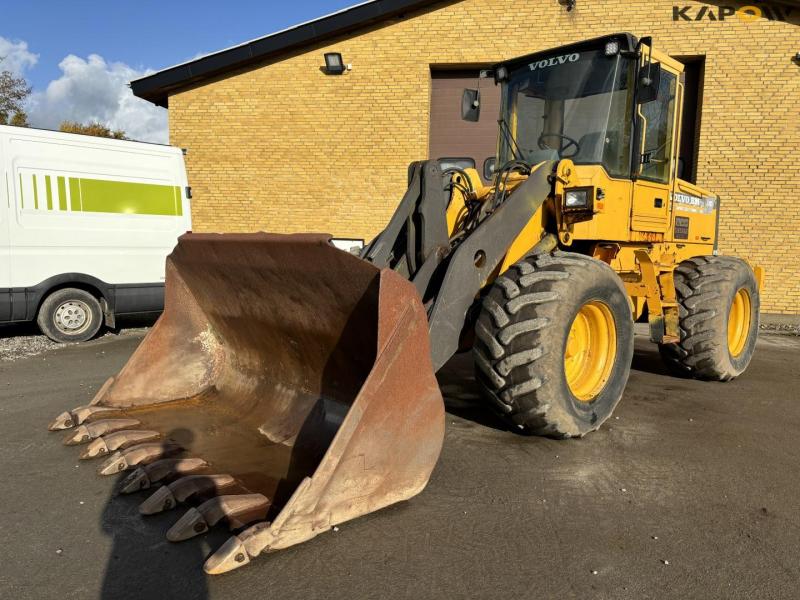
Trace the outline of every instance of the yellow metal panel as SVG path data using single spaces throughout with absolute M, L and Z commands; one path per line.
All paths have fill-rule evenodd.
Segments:
M 669 226 L 670 184 L 665 184 L 643 180 L 637 180 L 633 187 L 631 227 L 634 231 L 657 232 L 666 232 Z
M 536 212 L 533 217 L 517 237 L 512 243 L 501 265 L 499 274 L 503 273 L 512 265 L 518 261 L 528 253 L 540 240 L 544 232 L 544 224 L 543 220 L 544 206 L 541 206 Z
M 629 226 L 628 222 L 631 209 L 632 182 L 628 179 L 612 179 L 601 165 L 576 165 L 574 169 L 576 186 L 592 186 L 601 191 L 604 198 L 596 199 L 594 216 L 592 220 L 574 224 L 572 232 L 573 239 L 580 240 L 595 240 L 628 241 L 630 236 Z

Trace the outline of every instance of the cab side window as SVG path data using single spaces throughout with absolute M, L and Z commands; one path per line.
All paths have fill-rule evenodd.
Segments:
M 673 142 L 677 85 L 676 75 L 662 69 L 657 100 L 641 105 L 640 112 L 643 119 L 643 130 L 642 159 L 639 172 L 639 176 L 646 179 L 663 183 L 668 183 L 671 166 L 671 154 Z

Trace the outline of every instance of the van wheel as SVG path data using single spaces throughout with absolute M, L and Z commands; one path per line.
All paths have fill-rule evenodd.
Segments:
M 99 301 L 92 295 L 84 290 L 73 288 L 64 288 L 56 291 L 46 297 L 39 310 L 37 318 L 37 323 L 41 331 L 50 339 L 57 342 L 81 342 L 89 340 L 96 335 L 102 324 L 102 311 Z
M 622 395 L 629 375 L 633 350 L 633 322 L 627 295 L 618 275 L 603 262 L 578 254 L 557 252 L 553 255 L 534 255 L 518 262 L 496 280 L 485 299 L 477 324 L 474 351 L 476 377 L 484 396 L 518 431 L 559 438 L 580 437 L 598 428 L 612 413 Z

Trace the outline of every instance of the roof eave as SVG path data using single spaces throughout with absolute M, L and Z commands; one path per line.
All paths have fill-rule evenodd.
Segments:
M 169 95 L 175 91 L 224 73 L 272 58 L 282 53 L 357 29 L 433 3 L 440 0 L 372 0 L 294 27 L 163 70 L 133 81 L 130 85 L 134 95 L 163 107 L 168 107 Z

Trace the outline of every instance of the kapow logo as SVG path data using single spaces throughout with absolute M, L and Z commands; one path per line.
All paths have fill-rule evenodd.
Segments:
M 673 6 L 673 21 L 723 21 L 735 18 L 744 23 L 749 23 L 764 18 L 775 21 L 786 21 L 788 16 L 795 10 L 790 7 L 782 7 L 760 4 L 762 5 L 746 5 L 738 7 L 721 5 L 715 12 L 714 7 L 703 6 L 692 13 L 693 7 L 689 6 Z

